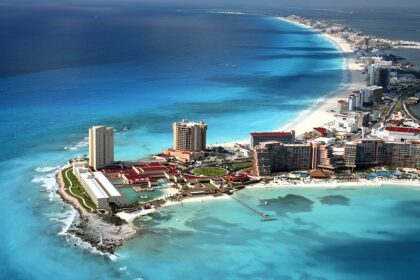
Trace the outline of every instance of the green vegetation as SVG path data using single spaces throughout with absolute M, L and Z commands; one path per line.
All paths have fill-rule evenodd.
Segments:
M 223 176 L 227 174 L 227 170 L 223 168 L 215 167 L 205 167 L 203 168 L 197 168 L 193 170 L 193 172 L 195 175 L 212 176 Z
M 119 226 L 127 223 L 126 221 L 117 216 L 113 215 L 101 215 L 100 217 L 106 222 L 110 224 L 112 224 L 116 226 Z
M 233 163 L 231 166 L 232 170 L 235 170 L 233 171 L 249 168 L 253 166 L 253 162 L 251 161 L 244 161 L 246 162 L 241 162 Z
M 91 199 L 87 193 L 85 191 L 79 181 L 75 176 L 72 171 L 70 166 L 70 168 L 63 170 L 62 173 L 63 178 L 65 185 L 65 191 L 70 195 L 76 198 L 79 202 L 86 210 L 90 211 L 91 209 L 87 208 L 84 204 L 82 199 L 79 197 L 82 197 L 86 203 L 86 205 L 94 209 L 96 209 L 97 208 L 95 204 Z M 72 186 L 71 190 L 75 195 L 72 194 L 69 189 L 70 184 L 71 181 Z M 67 178 L 67 175 L 70 180 L 70 183 Z

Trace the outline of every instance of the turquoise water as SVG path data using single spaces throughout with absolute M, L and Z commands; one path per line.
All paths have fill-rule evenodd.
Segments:
M 164 209 L 148 218 L 137 221 L 136 225 L 142 227 L 141 238 L 129 241 L 126 246 L 117 251 L 119 258 L 115 263 L 123 268 L 125 276 L 139 276 L 145 279 L 218 279 L 417 279 L 420 275 L 417 268 L 420 258 L 417 253 L 420 248 L 419 226 L 420 203 L 419 190 L 401 187 L 369 188 L 350 188 L 345 189 L 289 188 L 245 190 L 235 194 L 251 205 L 279 219 L 264 223 L 259 216 L 232 199 L 199 203 L 186 204 L 182 207 Z
M 151 191 L 143 191 L 137 192 L 135 191 L 131 188 L 119 188 L 120 193 L 126 197 L 129 201 L 133 203 L 138 202 L 145 202 L 153 200 L 160 197 L 164 196 L 164 192 L 159 190 Z
M 116 160 L 137 159 L 171 146 L 171 122 L 185 118 L 204 120 L 209 124 L 209 144 L 246 138 L 250 131 L 275 129 L 287 123 L 313 103 L 339 87 L 343 81 L 342 57 L 333 45 L 318 35 L 270 17 L 205 13 L 145 8 L 130 3 L 111 9 L 86 5 L 78 8 L 54 5 L 29 6 L 8 4 L 0 16 L 0 62 L 0 137 L 2 144 L 0 151 L 1 212 L 0 235 L 0 279 L 165 279 L 182 277 L 188 279 L 222 277 L 226 270 L 233 278 L 265 275 L 299 275 L 292 269 L 279 270 L 276 266 L 292 267 L 297 261 L 288 253 L 291 248 L 273 247 L 278 231 L 289 231 L 283 225 L 283 218 L 264 227 L 256 217 L 231 201 L 200 204 L 165 210 L 148 221 L 138 221 L 145 224 L 137 237 L 117 251 L 117 260 L 111 260 L 74 238 L 64 233 L 77 213 L 57 197 L 54 173 L 70 158 L 87 153 L 87 128 L 94 124 L 107 124 L 116 127 Z M 296 243 L 295 253 L 300 256 L 306 251 Z M 179 210 L 180 223 L 172 217 Z M 267 267 L 274 267 L 273 274 L 269 274 Z M 254 262 L 260 253 L 262 262 Z M 121 132 L 123 127 L 131 127 L 127 132 Z

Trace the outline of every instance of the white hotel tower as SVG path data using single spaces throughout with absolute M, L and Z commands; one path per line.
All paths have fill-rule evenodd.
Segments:
M 114 162 L 114 130 L 112 127 L 100 126 L 94 126 L 89 129 L 89 165 L 96 170 Z

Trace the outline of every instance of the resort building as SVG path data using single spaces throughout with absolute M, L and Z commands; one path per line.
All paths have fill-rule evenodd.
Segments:
M 265 142 L 258 145 L 254 148 L 254 170 L 258 176 L 270 176 L 272 173 L 277 172 L 295 170 L 304 170 L 311 169 L 312 165 L 312 144 L 286 144 L 276 141 L 272 141 L 270 142 Z
M 83 161 L 73 162 L 73 173 L 79 181 L 84 189 L 91 199 L 94 202 L 98 209 L 105 209 L 109 208 L 112 204 L 119 207 L 125 207 L 130 205 L 130 202 L 126 198 L 122 196 L 112 183 L 104 176 L 102 172 L 90 172 L 88 167 L 88 163 Z
M 287 132 L 258 132 L 250 133 L 251 138 L 250 143 L 250 145 L 251 149 L 263 142 L 276 141 L 280 142 L 284 144 L 293 144 L 295 141 L 295 131 L 291 130 L 293 131 Z
M 344 153 L 344 162 L 346 167 L 351 169 L 364 167 L 387 166 L 399 167 L 420 168 L 420 141 L 392 142 L 386 142 L 381 139 L 361 139 L 355 142 L 349 142 L 345 144 Z
M 180 122 L 175 122 L 173 125 L 173 149 L 179 151 L 196 152 L 200 152 L 206 150 L 206 139 L 207 125 L 203 122 L 191 122 L 185 119 Z
M 106 166 L 114 162 L 114 129 L 110 127 L 102 126 L 94 126 L 89 129 L 89 164 L 93 169 L 97 170 Z
M 311 165 L 311 169 L 317 169 L 330 172 L 333 172 L 343 167 L 343 164 L 337 160 L 334 155 L 333 145 L 335 144 L 335 138 L 318 138 L 310 142 L 312 143 Z
M 382 86 L 369 86 L 361 91 L 363 94 L 363 103 L 366 104 L 370 104 L 375 103 L 375 104 L 383 102 L 382 101 L 382 99 L 384 90 Z
M 164 151 L 163 154 L 174 157 L 179 160 L 189 162 L 202 159 L 205 155 L 204 151 L 206 148 L 206 141 L 207 125 L 203 122 L 191 122 L 185 119 L 180 122 L 173 123 L 173 148 Z
M 420 140 L 420 128 L 405 127 L 395 126 L 387 126 L 382 129 L 378 130 L 376 133 L 377 136 L 390 141 L 412 140 Z

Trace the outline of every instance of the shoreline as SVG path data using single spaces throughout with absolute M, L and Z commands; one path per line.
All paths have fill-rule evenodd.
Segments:
M 359 90 L 366 87 L 366 76 L 362 73 L 364 69 L 361 65 L 357 64 L 355 54 L 349 43 L 342 38 L 332 36 L 328 34 L 320 32 L 309 26 L 281 17 L 275 17 L 275 19 L 307 29 L 317 34 L 334 45 L 338 51 L 343 55 L 343 62 L 341 70 L 343 72 L 343 79 L 338 88 L 315 100 L 309 107 L 302 111 L 293 119 L 286 124 L 275 129 L 272 131 L 285 131 L 293 129 L 297 135 L 302 135 L 306 132 L 310 131 L 315 127 L 321 126 L 332 121 L 336 113 L 330 110 L 336 111 L 337 107 L 337 101 L 341 99 L 347 99 L 350 92 L 355 90 Z M 250 140 L 244 139 L 240 139 L 236 141 L 231 141 L 219 144 L 211 144 L 208 146 L 219 146 L 232 148 L 236 144 L 246 145 Z
M 81 205 L 77 199 L 67 193 L 65 189 L 65 185 L 62 173 L 69 166 L 65 166 L 59 170 L 55 176 L 58 187 L 57 192 L 63 201 L 63 202 L 72 206 L 77 212 L 79 216 L 76 215 L 68 228 L 63 234 L 67 234 L 79 238 L 107 256 L 110 257 L 114 252 L 115 248 L 123 245 L 124 241 L 131 239 L 137 234 L 137 230 L 128 223 L 127 224 L 117 225 L 104 221 L 99 214 L 94 213 L 90 213 Z
M 292 121 L 279 129 L 280 130 L 289 130 L 292 128 L 296 131 L 296 135 L 300 135 L 306 132 L 311 131 L 314 127 L 321 126 L 333 120 L 335 112 L 329 112 L 337 109 L 337 101 L 340 99 L 346 99 L 351 91 L 357 90 L 366 87 L 366 76 L 362 73 L 364 69 L 362 66 L 356 63 L 356 57 L 354 52 L 349 43 L 346 42 L 344 38 L 335 37 L 325 33 L 320 32 L 312 27 L 287 19 L 283 17 L 276 17 L 280 20 L 312 31 L 332 43 L 343 56 L 343 60 L 342 70 L 344 75 L 344 86 L 339 87 L 339 88 L 314 102 L 309 108 L 302 112 Z
M 164 204 L 158 207 L 150 209 L 143 209 L 129 213 L 125 212 L 120 212 L 115 215 L 129 223 L 121 226 L 116 226 L 102 220 L 99 214 L 90 213 L 83 208 L 75 198 L 66 193 L 62 173 L 63 168 L 57 173 L 56 177 L 59 187 L 57 191 L 65 203 L 72 205 L 78 212 L 82 221 L 78 223 L 74 220 L 67 233 L 77 236 L 102 252 L 111 253 L 125 241 L 136 235 L 137 231 L 131 224 L 137 218 L 157 212 L 161 208 L 181 206 L 185 203 L 203 203 L 209 201 L 229 199 L 230 195 L 223 194 L 218 196 L 210 195 L 183 198 L 177 201 L 165 200 Z M 345 39 L 322 33 L 311 27 L 282 17 L 274 17 L 277 19 L 312 31 L 333 44 L 342 55 L 342 64 L 340 69 L 343 73 L 343 81 L 337 89 L 315 100 L 309 107 L 298 114 L 293 120 L 273 131 L 294 129 L 298 136 L 310 131 L 315 127 L 321 126 L 333 120 L 336 108 L 338 99 L 346 99 L 351 91 L 366 87 L 366 80 L 362 66 L 356 63 L 356 56 L 349 43 Z M 420 181 L 388 180 L 363 180 L 347 182 L 329 181 L 318 181 L 293 183 L 285 181 L 273 180 L 268 183 L 258 183 L 244 187 L 246 189 L 289 188 L 335 188 L 348 187 L 357 188 L 382 187 L 386 185 L 395 185 L 416 187 L 420 185 Z M 208 146 L 217 146 L 232 147 L 236 144 L 247 144 L 249 140 L 240 140 L 217 144 L 213 144 Z M 125 234 L 121 233 L 124 227 Z

